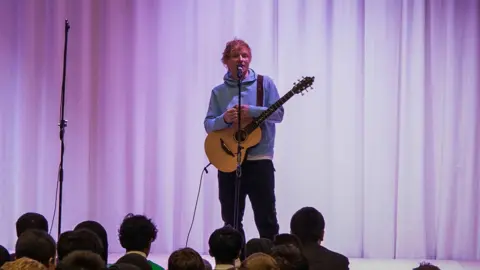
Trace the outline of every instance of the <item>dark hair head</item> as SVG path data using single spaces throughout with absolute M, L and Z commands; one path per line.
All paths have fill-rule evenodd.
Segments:
M 284 245 L 288 245 L 289 244 L 293 245 L 299 249 L 301 252 L 303 249 L 303 247 L 300 238 L 293 234 L 283 233 L 275 236 L 273 243 L 274 243 L 274 246 Z
M 291 233 L 297 236 L 301 241 L 304 246 L 307 243 L 322 241 L 324 236 L 325 222 L 323 215 L 319 211 L 312 207 L 303 207 L 294 214 L 291 219 L 290 223 L 290 227 Z
M 126 251 L 147 251 L 150 249 L 151 243 L 155 241 L 158 231 L 155 224 L 152 221 L 152 220 L 143 215 L 138 215 L 128 214 L 124 219 L 118 231 L 119 239 L 122 247 L 126 249 Z
M 232 264 L 236 258 L 238 258 L 243 245 L 243 237 L 239 231 L 230 226 L 226 226 L 216 230 L 210 235 L 209 242 L 209 252 L 212 257 L 214 257 L 217 264 Z
M 100 239 L 95 233 L 87 229 L 80 229 L 72 231 L 67 231 L 61 234 L 58 241 L 58 246 L 57 251 L 59 260 L 61 260 L 69 254 L 74 251 L 90 251 L 101 256 L 104 249 Z
M 11 261 L 12 259 L 10 254 L 8 250 L 4 247 L 0 245 L 0 267 L 6 262 Z
M 113 264 L 107 269 L 116 270 L 142 270 L 139 267 L 131 264 L 125 263 L 115 263 L 117 264 Z
M 94 270 L 105 269 L 106 265 L 104 261 L 101 256 L 90 251 L 73 251 L 60 261 L 55 270 Z
M 212 267 L 211 263 L 207 260 L 202 258 L 203 262 L 205 266 L 205 270 L 212 270 Z
M 20 216 L 16 222 L 16 229 L 17 237 L 18 237 L 24 232 L 29 229 L 34 229 L 41 230 L 48 233 L 48 222 L 44 216 L 38 213 L 30 212 L 28 212 Z
M 427 262 L 421 262 L 419 266 L 418 267 L 413 269 L 414 270 L 440 270 L 440 268 Z
M 41 263 L 47 267 L 52 263 L 55 257 L 56 251 L 56 245 L 54 239 L 46 232 L 42 230 L 34 229 L 29 229 L 18 237 L 15 248 L 15 253 L 16 259 L 19 259 L 25 257 L 35 260 Z
M 272 257 L 276 260 L 277 264 L 281 270 L 308 270 L 309 268 L 308 262 L 306 258 L 299 249 L 295 246 L 291 244 L 284 245 L 280 245 L 272 247 Z
M 260 252 L 266 254 L 271 254 L 271 250 L 273 246 L 273 242 L 270 239 L 266 238 L 252 238 L 246 243 L 245 252 L 245 257 L 247 257 L 255 253 L 259 253 Z
M 171 254 L 168 260 L 168 270 L 205 270 L 205 265 L 203 260 L 199 253 L 192 249 L 187 247 L 188 248 L 183 248 L 175 251 Z
M 100 254 L 102 258 L 105 262 L 108 262 L 108 236 L 106 231 L 104 227 L 99 223 L 95 221 L 87 220 L 89 221 L 84 221 L 78 224 L 74 229 L 75 230 L 83 229 L 87 229 L 93 232 L 98 236 L 102 243 L 103 249 L 102 253 Z
M 134 253 L 130 253 L 123 256 L 119 259 L 117 261 L 115 264 L 129 264 L 134 265 L 141 269 L 142 270 L 151 270 L 152 268 L 145 257 L 139 254 Z

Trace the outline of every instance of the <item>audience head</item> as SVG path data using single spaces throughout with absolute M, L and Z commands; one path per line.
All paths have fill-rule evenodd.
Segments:
M 277 263 L 278 267 L 282 270 L 308 270 L 309 268 L 308 262 L 306 258 L 302 253 L 295 245 L 291 244 L 284 245 L 280 245 L 272 247 L 272 256 Z
M 303 245 L 323 241 L 324 235 L 325 225 L 325 221 L 323 215 L 319 211 L 312 207 L 303 207 L 294 214 L 291 219 L 290 224 L 291 233 L 297 236 L 301 241 Z
M 74 229 L 75 230 L 83 229 L 87 229 L 93 232 L 98 236 L 102 243 L 103 249 L 102 253 L 100 254 L 102 258 L 105 262 L 108 262 L 108 236 L 106 231 L 104 227 L 99 223 L 95 221 L 87 220 L 89 221 L 84 221 L 78 224 Z
M 127 252 L 132 251 L 139 251 L 143 252 L 147 255 L 149 254 L 152 242 L 154 242 L 157 236 L 158 231 L 155 224 L 152 221 L 152 220 L 143 215 L 138 215 L 128 214 L 124 219 L 122 223 L 118 232 L 121 246 L 126 249 Z
M 273 257 L 264 253 L 254 253 L 246 258 L 241 264 L 240 269 L 243 270 L 279 270 L 277 263 Z
M 271 254 L 271 250 L 274 244 L 273 243 L 270 239 L 266 238 L 252 238 L 246 243 L 245 252 L 245 257 L 247 257 L 255 253 L 262 253 L 270 255 Z
M 152 268 L 145 257 L 139 254 L 134 253 L 130 253 L 123 256 L 119 259 L 117 261 L 115 264 L 128 264 L 133 265 L 137 267 L 142 270 L 151 270 Z
M 183 248 L 173 252 L 170 256 L 168 260 L 168 270 L 205 270 L 206 268 L 203 260 L 199 253 L 194 250 L 190 248 Z
M 11 261 L 11 256 L 8 250 L 4 247 L 0 245 L 0 267 L 6 262 Z
M 421 262 L 419 266 L 413 269 L 414 270 L 440 270 L 440 268 L 427 262 Z
M 87 229 L 80 229 L 72 231 L 67 231 L 61 234 L 58 241 L 58 246 L 57 250 L 58 254 L 58 258 L 61 262 L 67 255 L 74 251 L 90 251 L 101 256 L 104 249 L 100 239 L 95 233 Z
M 37 261 L 49 268 L 54 268 L 55 264 L 56 246 L 54 239 L 46 232 L 42 230 L 34 229 L 29 229 L 18 237 L 15 248 L 15 255 L 16 259 L 20 259 L 26 257 Z
M 293 245 L 299 249 L 301 252 L 303 249 L 302 244 L 300 239 L 295 235 L 294 234 L 282 233 L 284 234 L 280 234 L 276 235 L 273 242 L 274 246 L 285 245 L 289 244 Z
M 13 261 L 7 262 L 0 268 L 3 270 L 43 270 L 54 269 L 54 266 L 50 266 L 48 269 L 46 266 L 39 262 L 35 260 L 26 257 L 22 257 L 24 258 L 17 259 Z
M 212 270 L 212 266 L 210 262 L 207 260 L 202 258 L 203 261 L 205 266 L 205 270 Z
M 105 269 L 105 263 L 101 256 L 90 251 L 73 251 L 66 256 L 57 266 L 56 270 L 98 270 Z
M 16 223 L 16 229 L 17 237 L 19 237 L 22 233 L 26 231 L 26 230 L 33 229 L 41 230 L 48 233 L 48 222 L 44 216 L 40 214 L 32 212 L 28 212 L 19 217 Z
M 242 248 L 243 242 L 243 238 L 239 231 L 230 226 L 226 226 L 216 230 L 210 235 L 209 242 L 209 252 L 211 256 L 215 258 L 216 264 L 233 264 L 235 260 L 239 257 Z
M 139 267 L 131 264 L 123 263 L 117 263 L 112 265 L 107 269 L 114 270 L 142 270 Z

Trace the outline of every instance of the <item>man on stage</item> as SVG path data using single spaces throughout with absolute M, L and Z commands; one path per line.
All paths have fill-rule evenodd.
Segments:
M 247 157 L 241 167 L 238 225 L 234 226 L 235 187 L 236 172 L 227 173 L 218 171 L 219 193 L 222 218 L 226 225 L 230 225 L 239 229 L 245 241 L 245 235 L 242 223 L 245 207 L 246 196 L 248 195 L 251 202 L 255 221 L 260 237 L 272 239 L 279 233 L 275 202 L 275 169 L 272 161 L 274 153 L 275 131 L 275 125 L 283 120 L 284 110 L 282 106 L 270 116 L 260 127 L 262 131 L 262 137 L 260 143 L 247 151 Z M 252 55 L 249 45 L 242 40 L 234 39 L 226 44 L 223 54 L 222 61 L 228 70 L 223 78 L 224 82 L 212 90 L 207 114 L 204 123 L 205 129 L 207 133 L 237 125 L 239 109 L 241 114 L 240 118 L 242 123 L 249 121 L 258 116 L 280 98 L 276 87 L 271 78 L 257 74 L 249 67 Z M 241 82 L 241 107 L 238 106 L 238 88 L 239 78 Z M 240 65 L 241 69 L 241 79 L 237 75 L 237 69 Z

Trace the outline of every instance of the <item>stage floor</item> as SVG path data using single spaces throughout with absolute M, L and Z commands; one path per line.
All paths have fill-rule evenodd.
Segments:
M 350 261 L 350 270 L 386 270 L 384 269 L 393 270 L 410 270 L 419 265 L 420 260 L 388 260 L 366 259 L 358 259 L 352 258 Z M 436 261 L 428 260 L 430 262 L 438 266 L 442 270 L 480 270 L 480 261 L 476 262 L 452 261 L 440 260 Z M 166 267 L 169 255 L 161 254 L 150 254 L 149 259 L 161 265 Z M 109 254 L 109 261 L 114 262 L 123 254 Z M 213 257 L 205 256 L 201 256 L 210 261 L 214 265 Z

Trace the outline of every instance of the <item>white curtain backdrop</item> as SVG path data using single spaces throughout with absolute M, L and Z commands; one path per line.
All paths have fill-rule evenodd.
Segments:
M 66 87 L 66 140 L 64 193 L 62 230 L 68 230 L 84 219 L 95 219 L 108 228 L 111 252 L 121 252 L 116 232 L 124 215 L 130 212 L 148 214 L 159 226 L 159 236 L 153 247 L 154 253 L 167 253 L 184 245 L 192 216 L 202 168 L 208 163 L 203 148 L 205 134 L 203 123 L 212 87 L 222 82 L 225 70 L 220 61 L 225 42 L 237 36 L 251 44 L 255 72 L 272 76 L 282 96 L 302 76 L 315 76 L 314 90 L 303 96 L 296 96 L 286 104 L 284 121 L 278 125 L 275 157 L 277 205 L 281 232 L 289 232 L 290 215 L 303 206 L 315 206 L 326 218 L 326 246 L 351 257 L 394 258 L 480 259 L 480 211 L 479 207 L 480 151 L 480 53 L 480 2 L 476 0 L 303 0 L 215 0 L 137 1 L 5 0 L 0 2 L 0 243 L 13 250 L 16 239 L 14 222 L 25 211 L 37 211 L 52 219 L 60 149 L 58 128 L 65 18 L 70 22 Z M 198 210 L 189 245 L 202 253 L 207 253 L 209 234 L 222 224 L 218 199 L 216 170 L 211 166 L 203 182 Z M 251 208 L 248 203 L 244 221 L 248 238 L 257 237 Z M 56 219 L 51 234 L 56 235 Z

